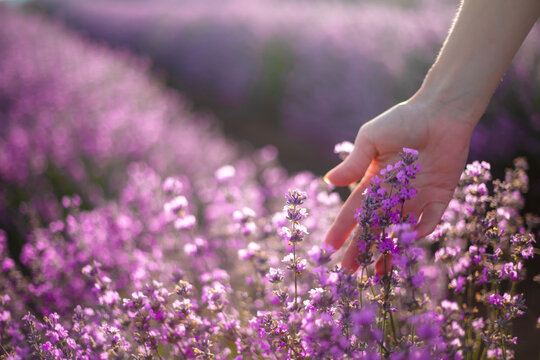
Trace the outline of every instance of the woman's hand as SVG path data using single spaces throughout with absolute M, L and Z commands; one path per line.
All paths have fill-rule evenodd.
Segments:
M 355 226 L 354 214 L 361 205 L 363 192 L 367 188 L 372 177 L 389 164 L 395 163 L 399 159 L 398 154 L 405 147 L 418 150 L 421 170 L 413 184 L 418 191 L 417 197 L 405 203 L 404 212 L 413 214 L 420 219 L 416 228 L 419 237 L 423 237 L 432 232 L 439 221 L 451 198 L 467 159 L 470 138 L 476 122 L 463 114 L 452 114 L 442 106 L 414 99 L 401 103 L 363 125 L 358 132 L 352 152 L 344 161 L 326 174 L 325 181 L 337 186 L 344 186 L 360 181 L 347 200 L 326 235 L 325 242 L 337 250 L 341 247 Z M 358 250 L 354 242 L 350 242 L 341 265 L 353 272 L 358 266 L 355 260 Z
M 343 186 L 360 181 L 342 208 L 326 236 L 325 242 L 338 250 L 355 226 L 354 213 L 361 204 L 361 195 L 372 177 L 387 165 L 397 161 L 397 155 L 403 147 L 419 150 L 419 159 L 422 169 L 414 184 L 418 191 L 417 197 L 405 204 L 405 211 L 421 217 L 416 229 L 420 237 L 427 235 L 435 228 L 452 196 L 467 158 L 470 139 L 473 129 L 484 111 L 494 91 L 516 52 L 540 14 L 540 0 L 463 0 L 459 12 L 435 62 L 429 71 L 419 91 L 408 101 L 394 107 L 362 126 L 357 135 L 354 149 L 347 159 L 327 174 L 324 179 L 337 186 Z M 352 243 L 347 250 L 341 265 L 351 270 L 356 270 L 357 247 Z

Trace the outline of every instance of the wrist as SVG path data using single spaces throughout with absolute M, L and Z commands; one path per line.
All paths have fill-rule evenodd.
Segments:
M 409 101 L 433 109 L 433 113 L 443 115 L 436 117 L 444 121 L 454 121 L 470 127 L 472 131 L 479 121 L 485 111 L 492 94 L 487 95 L 473 91 L 467 84 L 459 84 L 447 79 L 434 79 L 430 71 L 419 90 L 413 95 Z

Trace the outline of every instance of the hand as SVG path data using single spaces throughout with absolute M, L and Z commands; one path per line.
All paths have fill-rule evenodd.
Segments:
M 405 203 L 404 212 L 414 214 L 419 221 L 416 229 L 419 237 L 424 237 L 434 230 L 453 195 L 455 188 L 466 163 L 471 134 L 474 128 L 475 121 L 467 116 L 446 109 L 442 106 L 415 100 L 409 100 L 390 109 L 362 126 L 356 137 L 353 151 L 344 161 L 326 174 L 325 181 L 337 186 L 344 186 L 360 181 L 344 204 L 324 239 L 326 243 L 336 249 L 340 249 L 356 224 L 354 217 L 355 212 L 361 205 L 363 192 L 367 188 L 372 177 L 389 164 L 395 163 L 398 159 L 398 153 L 405 147 L 418 150 L 421 170 L 412 185 L 418 190 L 417 197 Z M 358 251 L 356 244 L 353 240 L 349 245 L 342 261 L 342 266 L 355 272 L 358 266 L 355 259 Z

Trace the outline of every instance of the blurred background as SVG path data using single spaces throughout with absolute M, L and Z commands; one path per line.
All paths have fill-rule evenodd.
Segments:
M 338 162 L 333 150 L 334 144 L 346 140 L 353 141 L 358 129 L 363 123 L 413 94 L 435 58 L 459 5 L 457 0 L 316 1 L 282 0 L 152 0 L 43 0 L 38 1 L 8 1 L 12 5 L 43 14 L 93 40 L 146 59 L 152 76 L 183 95 L 198 113 L 207 113 L 216 118 L 228 137 L 250 148 L 271 144 L 278 149 L 280 162 L 290 171 L 310 170 L 321 176 Z M 540 29 L 538 25 L 532 30 L 501 83 L 473 136 L 469 160 L 484 160 L 491 163 L 494 177 L 501 177 L 516 156 L 525 156 L 529 162 L 531 185 L 524 211 L 540 212 Z M 521 286 L 529 289 L 528 298 L 537 299 L 540 295 L 530 276 Z M 536 318 L 522 318 L 516 328 L 533 328 Z M 531 275 L 540 272 L 539 260 L 533 260 L 528 266 Z M 534 347 L 534 332 L 518 335 Z M 528 354 L 539 349 L 527 349 L 520 354 Z
M 45 0 L 27 3 L 27 7 L 37 8 L 89 37 L 121 49 L 132 51 L 150 60 L 157 76 L 187 97 L 199 111 L 210 112 L 218 118 L 228 136 L 259 146 L 273 144 L 278 148 L 281 162 L 290 170 L 309 169 L 321 175 L 337 162 L 332 150 L 335 143 L 345 140 L 353 141 L 358 129 L 363 123 L 413 94 L 435 58 L 459 5 L 458 0 L 325 1 L 169 0 L 147 1 L 108 0 L 86 1 Z M 474 135 L 471 145 L 470 160 L 480 159 L 492 163 L 495 174 L 500 176 L 515 156 L 527 156 L 531 166 L 531 195 L 536 204 L 540 198 L 540 116 L 537 110 L 540 102 L 539 71 L 540 28 L 536 26 L 531 32 L 500 85 Z

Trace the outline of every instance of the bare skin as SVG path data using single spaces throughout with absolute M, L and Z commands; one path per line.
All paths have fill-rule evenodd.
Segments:
M 438 223 L 451 198 L 467 159 L 471 135 L 501 78 L 527 34 L 540 14 L 540 0 L 464 0 L 451 30 L 436 61 L 428 73 L 421 88 L 411 99 L 395 106 L 362 126 L 357 135 L 352 153 L 341 163 L 325 175 L 325 181 L 338 186 L 345 186 L 360 181 L 346 201 L 326 235 L 325 242 L 336 249 L 340 249 L 355 226 L 354 213 L 361 204 L 361 195 L 372 177 L 389 164 L 394 163 L 403 147 L 419 150 L 419 161 L 423 169 L 413 184 L 419 191 L 417 197 L 406 204 L 404 211 L 421 218 L 416 229 L 420 238 L 432 232 Z M 355 260 L 358 250 L 352 241 L 344 255 L 342 266 L 355 272 L 358 266 Z
M 337 249 L 341 247 L 355 226 L 354 213 L 361 203 L 361 197 L 371 178 L 387 165 L 397 161 L 397 155 L 404 147 L 413 148 L 419 151 L 419 159 L 422 169 L 414 184 L 419 191 L 416 198 L 407 202 L 404 209 L 405 213 L 413 213 L 417 218 L 422 213 L 424 214 L 417 227 L 418 234 L 423 237 L 431 232 L 440 219 L 452 195 L 467 158 L 469 143 L 473 128 L 468 122 L 455 123 L 450 121 L 440 123 L 440 115 L 435 121 L 435 114 L 423 104 L 412 101 L 399 104 L 362 126 L 355 140 L 355 151 L 342 163 L 328 173 L 326 177 L 329 182 L 337 186 L 344 186 L 362 179 L 344 204 L 326 237 L 326 243 Z M 357 247 L 351 242 L 344 256 L 342 266 L 354 271 L 357 267 L 356 261 Z

